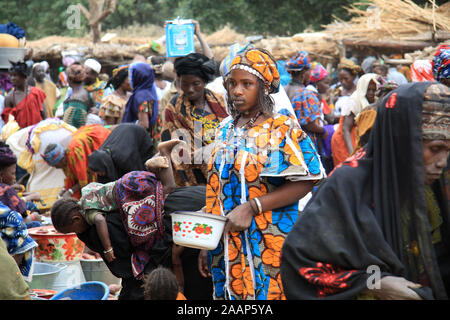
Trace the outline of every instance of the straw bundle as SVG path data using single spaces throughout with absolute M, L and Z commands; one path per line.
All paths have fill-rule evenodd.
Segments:
M 431 0 L 429 6 L 421 7 L 410 0 L 371 0 L 365 3 L 357 3 L 345 9 L 354 16 L 350 21 L 345 22 L 335 17 L 338 22 L 325 26 L 326 31 L 336 39 L 355 38 L 360 38 L 376 40 L 381 40 L 386 38 L 397 39 L 407 39 L 418 34 L 429 32 L 443 31 L 450 32 L 450 10 L 448 6 L 440 8 Z M 356 6 L 367 5 L 369 6 L 367 10 L 362 10 Z
M 102 60 L 109 60 L 113 63 L 121 63 L 124 61 L 133 59 L 134 55 L 141 54 L 145 56 L 152 54 L 151 48 L 142 48 L 139 46 L 151 40 L 144 38 L 125 38 L 119 37 L 108 43 L 101 43 L 93 44 L 91 39 L 87 37 L 83 38 L 77 38 L 52 36 L 33 41 L 28 42 L 28 47 L 33 48 L 33 59 L 37 61 L 50 59 L 57 60 L 61 59 L 62 55 L 62 51 L 69 50 L 75 50 L 84 55 L 82 56 L 96 58 Z

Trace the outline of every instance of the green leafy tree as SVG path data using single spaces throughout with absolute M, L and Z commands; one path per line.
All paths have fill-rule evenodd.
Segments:
M 125 28 L 130 25 L 147 25 L 151 24 L 163 26 L 165 20 L 173 19 L 179 16 L 186 18 L 193 18 L 199 21 L 204 32 L 213 32 L 227 25 L 242 33 L 251 34 L 278 35 L 290 35 L 301 32 L 307 29 L 320 30 L 322 25 L 331 23 L 334 15 L 345 20 L 349 18 L 348 12 L 342 7 L 365 0 L 240 0 L 227 1 L 205 0 L 118 0 L 115 12 L 102 21 L 102 30 Z M 0 0 L 0 23 L 14 22 L 25 29 L 30 40 L 52 35 L 84 36 L 89 30 L 88 20 L 82 15 L 79 28 L 72 29 L 67 27 L 67 7 L 80 3 L 88 8 L 90 0 L 46 0 L 42 1 L 30 0 Z M 429 4 L 429 0 L 416 0 L 415 2 L 421 5 Z M 442 5 L 448 0 L 437 0 L 436 5 Z

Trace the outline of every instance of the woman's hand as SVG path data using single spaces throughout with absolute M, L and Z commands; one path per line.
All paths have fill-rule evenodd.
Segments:
M 40 201 L 41 199 L 41 197 L 39 193 L 35 192 L 30 192 L 32 193 L 29 193 L 25 195 L 24 196 L 25 201 Z
M 172 249 L 172 263 L 175 264 L 181 264 L 181 255 L 184 250 L 184 247 L 176 244 L 173 244 Z
M 239 232 L 245 230 L 249 228 L 253 218 L 253 211 L 250 205 L 250 201 L 240 205 L 233 209 L 227 216 L 228 220 L 225 226 L 225 232 Z
M 202 276 L 206 278 L 211 276 L 207 261 L 207 257 L 208 251 L 206 250 L 202 250 L 199 252 L 198 259 L 198 265 L 199 271 Z
M 402 277 L 386 276 L 380 279 L 380 288 L 368 290 L 368 292 L 372 293 L 378 298 L 384 300 L 422 300 L 422 298 L 413 290 L 410 288 L 418 288 L 422 287 L 422 285 L 409 281 Z
M 35 212 L 34 212 L 29 215 L 32 217 L 32 221 L 37 221 L 42 222 L 42 217 L 39 213 Z
M 114 253 L 114 251 L 111 247 L 111 251 L 110 251 L 106 253 L 105 252 L 105 257 L 106 261 L 110 263 L 111 262 L 115 260 L 116 259 Z

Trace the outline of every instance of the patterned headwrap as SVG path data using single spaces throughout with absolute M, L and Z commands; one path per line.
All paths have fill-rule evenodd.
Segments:
M 328 72 L 327 71 L 321 63 L 317 62 L 313 62 L 311 65 L 311 72 L 310 79 L 312 83 L 315 83 L 327 77 L 328 76 Z
M 308 52 L 304 51 L 300 51 L 288 61 L 285 65 L 286 70 L 289 71 L 300 71 L 305 70 L 311 68 L 311 64 L 310 59 Z
M 342 58 L 340 61 L 339 65 L 338 63 L 338 70 L 347 69 L 348 69 L 353 73 L 351 74 L 357 75 L 362 72 L 362 68 L 350 59 Z
M 253 44 L 249 43 L 244 46 L 242 46 L 238 43 L 236 43 L 230 46 L 230 53 L 225 57 L 221 63 L 219 68 L 220 74 L 224 77 L 229 73 L 232 61 L 236 55 L 243 52 L 248 49 L 253 48 L 254 48 Z
M 122 65 L 112 70 L 112 76 L 110 79 L 107 83 L 106 87 L 113 86 L 114 89 L 118 89 L 126 79 L 128 76 L 128 65 Z
M 433 62 L 432 63 L 432 67 L 434 78 L 439 82 L 443 79 L 449 79 L 450 77 L 450 45 L 444 44 L 439 47 L 434 56 Z
M 411 66 L 411 78 L 412 82 L 416 82 L 433 81 L 435 80 L 432 71 L 432 66 L 430 61 L 428 60 L 415 60 Z
M 17 158 L 9 147 L 9 146 L 4 143 L 5 142 L 0 142 L 0 169 L 3 168 L 7 167 L 16 163 L 17 162 Z
M 244 70 L 254 75 L 260 79 L 264 82 L 269 85 L 269 93 L 274 93 L 278 92 L 280 84 L 280 76 L 275 62 L 268 52 L 262 49 L 251 48 L 240 54 L 235 57 L 232 61 L 230 71 L 235 69 L 239 69 Z
M 424 100 L 422 110 L 422 127 L 423 139 L 450 139 L 450 89 L 442 84 L 433 84 L 428 87 L 424 96 Z
M 62 145 L 58 143 L 55 143 L 56 147 L 50 151 L 44 154 L 41 154 L 42 157 L 48 165 L 53 166 L 54 166 L 60 162 L 63 158 L 65 153 L 65 151 Z

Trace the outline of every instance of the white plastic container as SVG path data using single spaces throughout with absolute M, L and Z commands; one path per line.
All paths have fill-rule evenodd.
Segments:
M 81 264 L 86 281 L 97 281 L 105 283 L 108 285 L 115 284 L 120 284 L 121 279 L 114 276 L 108 268 L 103 259 L 81 259 Z
M 223 233 L 224 227 L 228 218 L 216 215 L 197 212 L 178 211 L 171 214 L 172 222 L 172 234 L 174 243 L 183 246 L 192 248 L 210 250 L 214 250 L 217 246 Z
M 53 284 L 52 290 L 59 292 L 70 287 L 81 284 L 86 282 L 86 280 L 79 260 L 75 261 L 65 261 L 66 268 L 65 268 L 59 272 Z M 46 262 L 52 264 L 59 264 L 58 263 Z
M 31 283 L 29 283 L 30 289 L 46 289 L 53 290 L 57 276 L 62 271 L 68 266 L 62 263 L 53 264 L 47 263 L 35 262 L 34 265 L 33 277 Z

